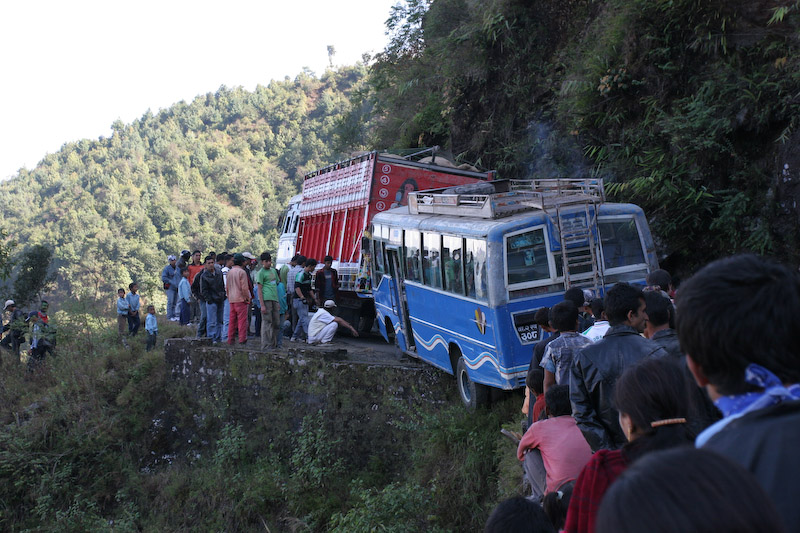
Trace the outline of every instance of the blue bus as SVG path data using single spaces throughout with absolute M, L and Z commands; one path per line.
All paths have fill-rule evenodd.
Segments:
M 376 215 L 372 220 L 371 239 L 375 305 L 379 330 L 388 343 L 394 341 L 400 350 L 455 375 L 460 397 L 469 409 L 488 402 L 491 387 L 508 390 L 524 386 L 534 344 L 542 335 L 532 319 L 537 309 L 562 301 L 565 290 L 572 286 L 583 286 L 600 295 L 618 280 L 643 284 L 647 273 L 658 268 L 652 236 L 642 209 L 633 204 L 606 203 L 601 180 L 534 180 L 519 191 L 519 184 L 502 180 L 478 185 L 478 194 L 469 190 L 471 186 L 411 193 L 408 207 L 395 208 Z

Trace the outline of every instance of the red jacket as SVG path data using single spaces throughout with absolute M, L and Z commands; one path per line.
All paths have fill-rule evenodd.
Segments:
M 595 520 L 604 494 L 616 478 L 628 467 L 629 463 L 622 450 L 599 450 L 592 457 L 581 472 L 576 481 L 568 509 L 564 531 L 568 533 L 593 533 L 595 529 Z

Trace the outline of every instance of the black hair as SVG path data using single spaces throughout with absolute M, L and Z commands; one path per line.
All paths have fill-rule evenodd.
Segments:
M 132 290 L 133 287 L 137 285 L 137 283 L 135 282 L 133 282 L 129 284 L 128 287 L 129 290 Z M 45 303 L 47 302 L 42 302 Z
M 544 495 L 542 502 L 543 509 L 549 518 L 556 531 L 562 530 L 565 524 L 568 509 L 574 487 L 574 481 L 569 481 L 560 486 L 556 491 L 552 491 Z
M 217 252 L 211 251 L 208 255 L 213 258 L 216 259 L 217 254 L 215 253 Z
M 504 500 L 495 507 L 485 525 L 484 533 L 556 533 L 552 524 L 542 508 L 538 504 L 523 497 L 518 496 Z
M 646 275 L 646 282 L 648 286 L 655 286 L 660 287 L 660 289 L 666 292 L 670 291 L 670 286 L 672 282 L 672 278 L 666 270 L 658 269 L 651 272 Z
M 300 260 L 301 255 L 297 254 L 295 254 L 290 261 L 291 262 L 296 262 Z
M 304 266 L 307 259 L 305 256 L 301 255 L 299 255 L 297 261 L 297 265 L 302 267 L 303 266 Z
M 215 258 L 210 255 L 207 255 L 204 259 L 204 263 L 206 263 L 210 260 L 215 261 Z
M 242 255 L 240 254 L 235 254 L 234 257 L 234 264 L 238 266 L 240 266 L 244 264 L 247 259 Z
M 578 308 L 583 307 L 585 302 L 585 296 L 582 289 L 578 287 L 573 287 L 564 292 L 564 301 L 571 301 Z
M 602 314 L 605 310 L 604 302 L 602 298 L 593 298 L 590 303 L 590 306 L 592 314 L 597 320 L 600 320 Z
M 569 385 L 551 385 L 545 393 L 545 403 L 550 416 L 554 417 L 566 415 L 570 415 L 572 412 L 570 400 L 570 392 Z
M 332 261 L 334 260 L 332 256 L 328 255 L 326 255 L 323 262 Z
M 191 255 L 196 255 L 194 254 L 203 253 L 200 250 L 197 249 L 193 251 Z
M 689 447 L 653 453 L 630 467 L 615 480 L 604 496 L 597 516 L 596 533 L 631 533 L 645 531 L 652 533 L 665 533 L 678 531 L 772 533 L 786 531 L 771 500 L 754 476 L 739 464 L 714 452 Z
M 221 253 L 216 256 L 216 261 L 219 262 L 223 262 L 227 261 L 228 257 L 228 254 L 224 252 Z
M 542 326 L 550 326 L 550 307 L 542 307 L 537 310 L 534 315 L 534 321 L 537 325 Z
M 670 323 L 671 318 L 674 314 L 674 310 L 671 301 L 662 291 L 647 290 L 643 292 L 645 300 L 647 313 L 649 322 L 656 326 L 661 326 Z
M 180 271 L 182 277 L 185 272 L 189 272 L 189 269 L 187 268 L 181 268 Z
M 318 263 L 315 259 L 311 258 L 305 260 L 305 267 L 316 267 L 316 266 Z
M 530 368 L 527 374 L 526 379 L 526 386 L 537 395 L 542 393 L 543 391 L 544 369 L 538 366 L 533 366 L 535 367 Z
M 118 287 L 117 293 L 121 292 L 119 291 L 125 292 L 125 289 L 121 287 L 119 289 Z
M 604 302 L 606 315 L 610 325 L 615 326 L 624 323 L 628 318 L 628 312 L 636 313 L 644 297 L 642 292 L 639 288 L 623 282 L 619 282 L 607 291 Z
M 722 395 L 740 394 L 755 389 L 744 382 L 745 370 L 749 364 L 755 363 L 768 369 L 785 383 L 796 383 L 800 381 L 800 344 L 796 339 L 797 322 L 800 311 L 800 273 L 779 264 L 753 255 L 740 255 L 716 261 L 706 266 L 682 285 L 677 299 L 678 311 L 676 315 L 677 329 L 682 351 L 701 367 L 703 373 Z M 742 321 L 746 316 L 746 326 Z
M 551 309 L 551 324 L 554 329 L 561 332 L 569 332 L 576 331 L 578 323 L 579 310 L 571 300 L 565 300 L 554 305 Z
M 664 358 L 647 358 L 626 369 L 617 381 L 613 395 L 614 405 L 619 412 L 629 416 L 634 427 L 636 438 L 625 446 L 626 456 L 631 460 L 651 451 L 692 444 L 695 435 L 690 428 L 690 414 L 693 410 L 690 405 L 687 384 L 687 376 L 677 362 Z M 653 422 L 677 418 L 687 419 L 687 423 L 678 423 L 651 427 Z
M 271 255 L 269 252 L 262 252 L 264 253 L 260 254 L 260 260 L 265 261 L 270 261 L 272 260 Z

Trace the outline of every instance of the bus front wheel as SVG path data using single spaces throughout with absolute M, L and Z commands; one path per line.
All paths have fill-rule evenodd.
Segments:
M 464 405 L 470 410 L 474 410 L 478 407 L 488 405 L 489 401 L 490 393 L 489 387 L 473 382 L 469 376 L 466 363 L 462 355 L 458 360 L 456 372 L 456 377 L 459 394 Z

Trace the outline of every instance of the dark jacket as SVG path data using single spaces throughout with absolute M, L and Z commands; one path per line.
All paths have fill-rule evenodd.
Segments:
M 570 396 L 574 417 L 577 423 L 593 452 L 602 449 L 618 449 L 628 441 L 618 423 L 618 412 L 613 405 L 613 394 L 617 379 L 631 365 L 646 357 L 659 357 L 666 356 L 664 349 L 642 336 L 632 327 L 625 325 L 618 325 L 610 328 L 603 339 L 580 350 L 575 356 L 570 378 Z
M 317 297 L 322 301 L 319 303 L 324 303 L 325 285 L 325 281 L 324 268 L 316 271 L 314 278 L 314 286 Z M 338 273 L 336 269 L 331 268 L 332 278 L 332 288 L 335 298 L 338 297 L 339 283 Z
M 681 351 L 678 337 L 676 331 L 670 328 L 669 328 L 655 332 L 651 340 L 660 346 L 666 351 L 668 355 L 678 359 L 683 359 L 683 354 Z
M 787 532 L 800 533 L 800 491 L 797 484 L 797 476 L 800 471 L 800 456 L 797 452 L 797 445 L 800 441 L 800 400 L 780 404 L 753 412 L 731 422 L 717 434 L 710 438 L 703 448 L 719 453 L 740 464 L 754 475 L 771 498 L 786 527 Z
M 2 331 L 5 332 L 10 330 L 9 334 L 21 341 L 27 329 L 27 325 L 25 322 L 25 312 L 18 308 L 15 309 L 9 318 L 8 323 L 3 326 Z
M 210 272 L 204 269 L 197 277 L 200 278 L 200 293 L 202 301 L 209 303 L 215 303 L 220 304 L 225 300 L 226 294 L 223 277 L 222 273 L 215 268 Z

